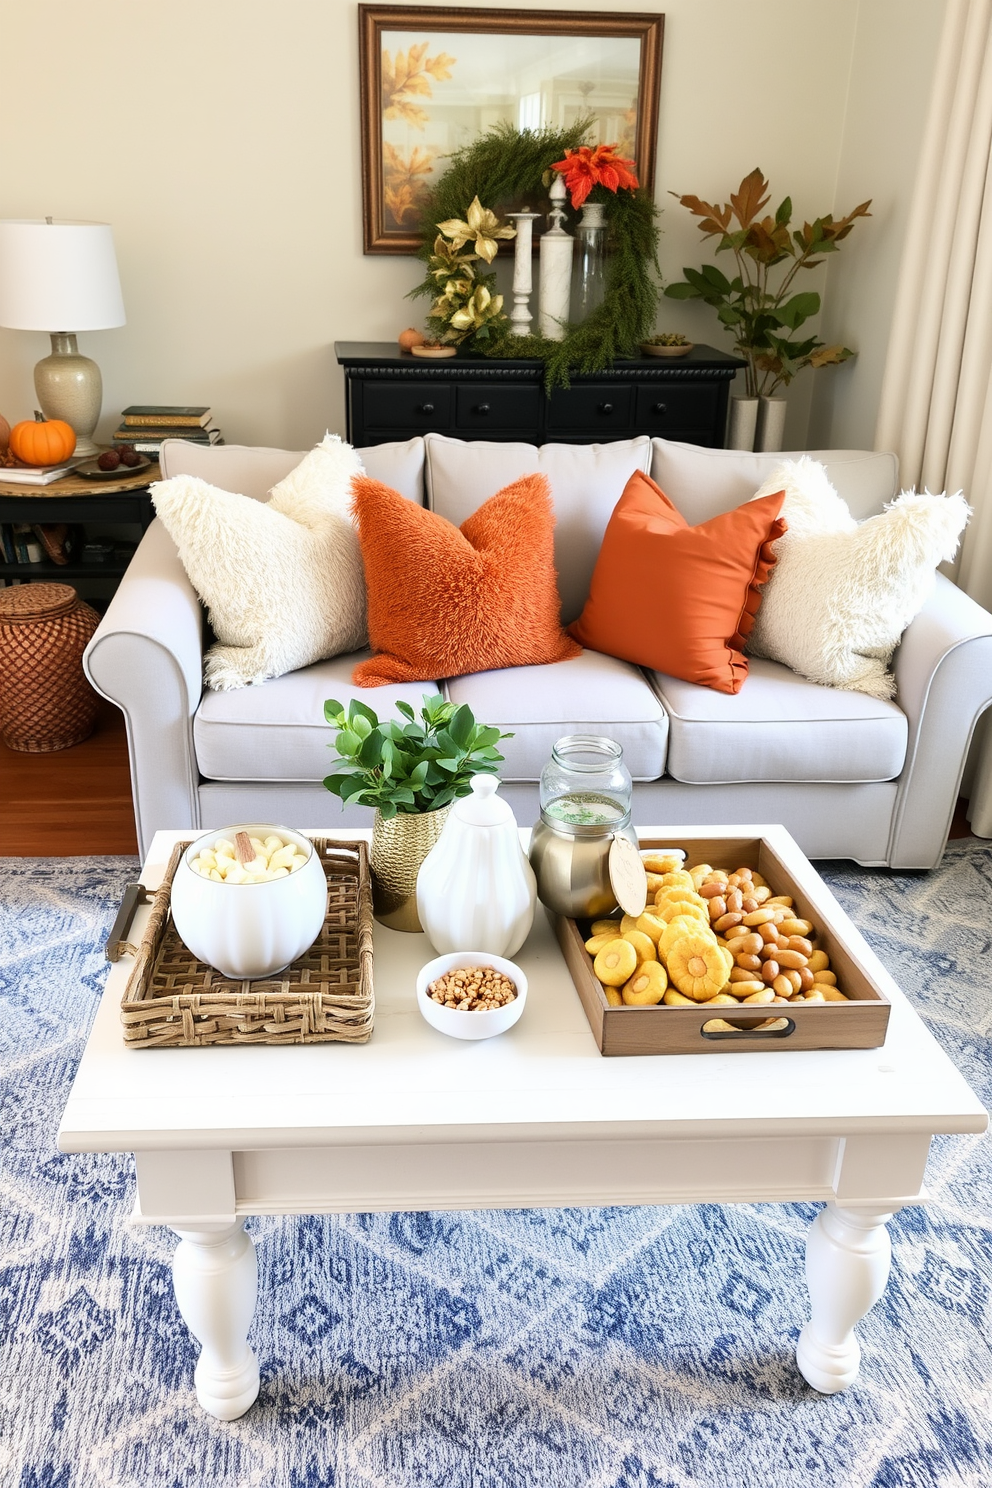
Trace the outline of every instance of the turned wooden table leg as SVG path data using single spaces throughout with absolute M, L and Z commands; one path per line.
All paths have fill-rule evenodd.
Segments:
M 860 1364 L 860 1347 L 853 1328 L 883 1294 L 889 1272 L 892 1246 L 885 1226 L 892 1213 L 867 1213 L 830 1204 L 818 1215 L 809 1232 L 806 1251 L 806 1274 L 811 1303 L 811 1318 L 802 1331 L 797 1349 L 797 1365 L 808 1383 L 820 1393 L 836 1393 L 848 1387 L 857 1376 Z
M 181 1315 L 202 1349 L 194 1374 L 197 1396 L 203 1409 L 221 1420 L 233 1420 L 247 1412 L 260 1390 L 257 1360 L 246 1342 L 257 1296 L 257 1266 L 254 1244 L 240 1220 L 231 1225 L 174 1230 L 181 1238 L 173 1262 L 174 1290 Z

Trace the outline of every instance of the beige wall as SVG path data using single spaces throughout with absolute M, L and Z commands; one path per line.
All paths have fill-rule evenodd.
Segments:
M 810 447 L 873 448 L 876 418 L 905 229 L 922 140 L 945 0 L 914 0 L 910 8 L 901 0 L 860 0 L 836 189 L 837 210 L 845 211 L 871 196 L 873 218 L 858 225 L 828 269 L 822 335 L 858 350 L 857 358 L 817 376 L 809 432 Z
M 105 411 L 98 433 L 106 437 L 130 401 L 210 402 L 229 441 L 305 447 L 329 427 L 343 430 L 342 380 L 330 347 L 335 339 L 389 340 L 419 312 L 403 298 L 418 276 L 412 259 L 362 256 L 361 246 L 356 4 L 351 0 L 95 0 L 13 0 L 4 10 L 4 55 L 36 61 L 5 70 L 0 107 L 0 217 L 84 217 L 113 223 L 128 319 L 125 329 L 83 335 L 80 349 L 97 358 L 105 378 Z M 662 262 L 669 279 L 702 257 L 695 225 L 667 191 L 722 198 L 756 164 L 770 177 L 776 201 L 789 191 L 800 214 L 827 210 L 860 194 L 886 198 L 886 210 L 859 232 L 865 274 L 888 281 L 916 141 L 905 136 L 909 102 L 892 118 L 876 118 L 867 104 L 880 69 L 889 105 L 898 96 L 898 69 L 912 62 L 914 83 L 924 71 L 933 25 L 900 32 L 897 0 L 669 0 L 624 0 L 622 10 L 666 10 L 657 196 L 663 208 Z M 838 318 L 857 313 L 866 376 L 816 416 L 843 433 L 867 423 L 864 400 L 874 397 L 887 328 L 887 303 L 838 278 Z M 43 335 L 0 330 L 0 409 L 13 422 L 35 406 L 30 369 L 49 347 Z M 725 346 L 709 310 L 666 302 L 661 324 Z M 803 443 L 812 381 L 796 385 L 789 434 Z M 514 0 L 518 7 L 606 10 L 607 0 Z M 935 16 L 943 0 L 915 0 L 913 11 Z M 887 75 L 889 41 L 898 64 Z

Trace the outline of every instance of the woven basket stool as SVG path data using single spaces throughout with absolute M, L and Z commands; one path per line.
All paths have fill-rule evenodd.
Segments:
M 0 735 L 11 750 L 30 753 L 51 752 L 71 747 L 91 735 L 95 722 L 99 699 L 86 680 L 81 664 L 82 653 L 100 621 L 97 612 L 83 602 L 71 586 L 58 583 L 27 583 L 0 590 Z

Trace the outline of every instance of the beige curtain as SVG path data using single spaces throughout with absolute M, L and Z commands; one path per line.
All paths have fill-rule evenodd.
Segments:
M 941 491 L 963 490 L 974 510 L 956 563 L 956 582 L 986 608 L 992 610 L 992 0 L 948 0 L 914 197 L 910 212 L 876 428 L 875 448 L 898 452 L 902 485 Z M 975 748 L 969 770 L 970 814 L 973 831 L 992 837 L 992 730 L 985 728 L 986 745 Z

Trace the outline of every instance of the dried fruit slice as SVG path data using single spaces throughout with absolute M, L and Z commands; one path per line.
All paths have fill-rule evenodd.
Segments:
M 657 960 L 656 945 L 649 935 L 633 927 L 624 930 L 623 937 L 633 945 L 637 956 L 638 964 L 645 962 Z
M 689 934 L 678 939 L 672 947 L 667 958 L 669 976 L 679 991 L 698 1002 L 708 1001 L 722 990 L 727 980 L 726 964 L 722 953 L 711 935 Z
M 702 925 L 709 929 L 709 918 L 707 910 L 689 899 L 671 899 L 655 905 L 654 916 L 665 923 L 669 923 L 673 918 L 681 916 L 690 916 L 694 918 Z
M 617 937 L 600 950 L 595 957 L 594 972 L 597 978 L 606 985 L 621 986 L 631 977 L 637 967 L 637 958 L 635 948 L 625 939 Z
M 685 857 L 685 853 L 681 850 L 673 850 L 669 852 L 660 852 L 656 850 L 642 850 L 641 857 L 646 871 L 661 874 L 682 869 Z
M 619 921 L 614 919 L 601 919 L 593 922 L 590 927 L 590 936 L 594 937 L 601 934 L 609 934 L 615 937 L 620 933 L 619 926 Z
M 687 935 L 709 934 L 716 945 L 715 937 L 703 929 L 701 921 L 690 915 L 676 917 L 669 922 L 658 944 L 659 955 L 666 963 L 672 947 L 683 937 Z
M 658 875 L 655 890 L 655 897 L 661 889 L 677 887 L 684 888 L 691 893 L 696 889 L 691 876 L 687 871 L 680 869 Z
M 668 979 L 664 967 L 656 960 L 642 963 L 623 987 L 622 995 L 624 1003 L 629 1006 L 655 1005 L 661 1001 L 668 984 Z

